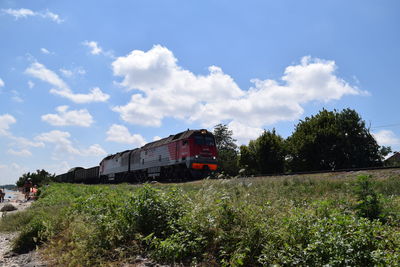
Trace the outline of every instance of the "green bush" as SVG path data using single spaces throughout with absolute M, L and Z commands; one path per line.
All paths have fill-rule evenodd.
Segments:
M 371 178 L 353 178 L 305 177 L 295 176 L 286 178 L 213 180 L 175 185 L 91 185 L 53 184 L 43 189 L 41 196 L 27 211 L 5 217 L 0 224 L 0 230 L 21 231 L 14 247 L 19 252 L 27 251 L 46 243 L 44 254 L 55 259 L 54 265 L 84 266 L 113 265 L 133 262 L 137 255 L 146 255 L 157 262 L 178 265 L 248 266 L 273 265 L 290 266 L 294 265 L 311 266 L 327 265 L 334 266 L 396 265 L 400 259 L 400 235 L 397 230 L 400 207 L 400 196 L 385 187 L 395 183 L 394 178 L 375 179 L 371 184 Z M 376 220 L 363 215 L 369 215 L 377 203 L 380 218 L 385 214 L 385 220 Z M 368 202 L 377 191 L 387 195 L 377 198 L 378 202 Z M 15 225 L 5 227 L 11 223 Z
M 357 197 L 357 204 L 355 207 L 358 216 L 370 219 L 371 220 L 377 219 L 382 217 L 382 208 L 379 199 L 378 195 L 375 191 L 373 187 L 373 183 L 370 176 L 366 175 L 361 175 L 357 177 L 355 189 L 355 193 Z

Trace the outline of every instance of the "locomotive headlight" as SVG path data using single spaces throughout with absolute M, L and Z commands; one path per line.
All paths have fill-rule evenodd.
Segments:
M 198 158 L 200 157 L 197 155 L 195 155 L 196 160 Z

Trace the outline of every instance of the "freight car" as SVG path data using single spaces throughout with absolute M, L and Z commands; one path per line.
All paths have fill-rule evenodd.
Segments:
M 154 179 L 161 181 L 174 180 L 185 180 L 200 179 L 206 177 L 212 172 L 217 170 L 217 150 L 213 134 L 206 130 L 189 130 L 146 144 L 140 148 L 125 151 L 110 155 L 103 159 L 98 166 L 87 169 L 78 167 L 72 169 L 65 174 L 58 175 L 56 179 L 61 182 L 91 183 L 102 182 L 100 183 L 117 182 L 142 182 Z

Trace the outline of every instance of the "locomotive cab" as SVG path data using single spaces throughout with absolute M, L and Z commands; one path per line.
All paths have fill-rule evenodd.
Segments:
M 189 138 L 190 148 L 190 152 L 191 156 L 188 164 L 191 171 L 193 177 L 198 178 L 204 177 L 210 174 L 211 171 L 217 171 L 217 150 L 214 137 L 211 133 L 206 130 L 201 130 L 199 131 L 195 131 Z

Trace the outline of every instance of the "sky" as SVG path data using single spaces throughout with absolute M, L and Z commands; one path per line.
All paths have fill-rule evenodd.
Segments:
M 166 0 L 75 1 L 49 0 L 25 1 L 1 0 L 0 8 L 0 184 L 14 183 L 24 173 L 42 169 L 58 174 L 76 166 L 89 167 L 96 166 L 107 155 L 141 146 L 146 143 L 189 129 L 210 129 L 220 123 L 228 125 L 240 145 L 258 137 L 262 131 L 275 128 L 277 133 L 286 138 L 290 136 L 299 120 L 316 114 L 324 108 L 328 110 L 350 108 L 357 111 L 370 129 L 380 145 L 391 146 L 394 151 L 400 151 L 400 124 L 399 109 L 400 91 L 398 86 L 400 54 L 400 2 L 396 0 L 310 1 L 286 0 L 238 1 L 216 0 L 188 1 Z

